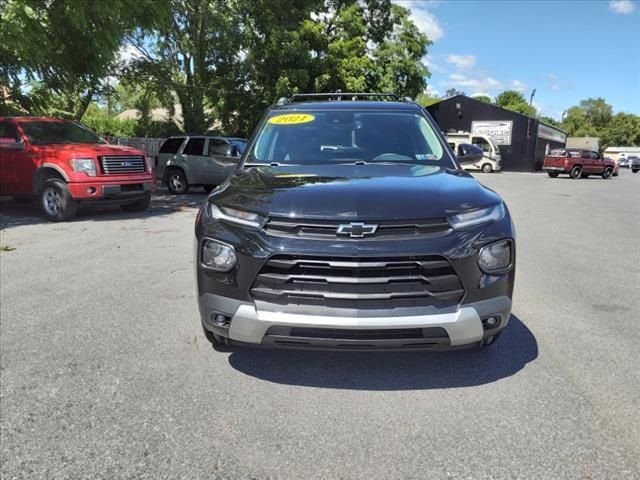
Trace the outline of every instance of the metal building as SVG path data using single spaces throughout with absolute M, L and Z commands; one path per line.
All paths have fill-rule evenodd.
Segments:
M 541 170 L 545 154 L 552 149 L 565 147 L 567 137 L 565 132 L 557 128 L 541 122 L 535 118 L 524 115 L 462 95 L 458 95 L 441 101 L 426 108 L 444 132 L 453 131 L 462 131 L 488 135 L 499 145 L 502 161 L 502 169 L 506 171 L 515 171 L 532 172 Z

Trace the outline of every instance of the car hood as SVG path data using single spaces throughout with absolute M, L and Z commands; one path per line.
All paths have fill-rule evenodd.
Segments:
M 456 212 L 493 205 L 502 201 L 496 193 L 478 183 L 472 176 L 463 172 L 451 173 L 439 167 L 404 164 L 362 165 L 311 165 L 270 167 L 264 166 L 241 169 L 229 178 L 227 182 L 213 192 L 210 198 L 216 204 L 266 215 L 312 218 L 377 219 L 420 219 L 437 217 Z
M 46 145 L 37 145 L 33 146 L 39 151 L 43 153 L 51 153 L 62 154 L 70 158 L 79 158 L 94 157 L 106 155 L 146 155 L 143 151 L 126 146 L 113 145 L 107 144 L 50 144 Z

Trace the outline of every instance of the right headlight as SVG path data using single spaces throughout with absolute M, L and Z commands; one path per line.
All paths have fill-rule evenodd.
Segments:
M 208 214 L 213 218 L 225 220 L 229 222 L 252 227 L 259 228 L 263 220 L 259 215 L 254 213 L 227 207 L 219 206 L 209 202 L 208 207 Z
M 209 269 L 221 272 L 228 272 L 237 264 L 237 258 L 234 247 L 228 244 L 215 240 L 206 238 L 202 240 L 201 245 L 200 261 L 202 266 Z
M 454 229 L 460 229 L 500 220 L 504 217 L 505 213 L 504 205 L 502 202 L 494 206 L 486 208 L 473 210 L 453 215 L 449 217 L 449 222 Z
M 510 270 L 513 264 L 513 248 L 511 240 L 502 240 L 485 246 L 481 248 L 478 254 L 478 264 L 482 271 L 490 275 L 503 274 Z

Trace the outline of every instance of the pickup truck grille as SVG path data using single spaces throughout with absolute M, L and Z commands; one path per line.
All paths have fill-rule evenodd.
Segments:
M 464 289 L 454 269 L 446 258 L 439 256 L 401 257 L 372 257 L 366 258 L 289 256 L 277 255 L 268 260 L 257 275 L 250 291 L 255 300 L 278 305 L 315 306 L 346 309 L 383 309 L 434 305 L 440 307 L 456 305 L 462 300 Z
M 349 221 L 305 219 L 300 219 L 281 217 L 270 217 L 264 228 L 266 233 L 274 236 L 320 238 L 336 237 L 347 240 L 352 238 L 348 235 L 341 235 L 337 233 L 340 225 L 349 224 Z M 385 239 L 403 237 L 413 237 L 449 231 L 450 226 L 445 216 L 435 218 L 411 220 L 391 220 L 369 221 L 364 223 L 376 225 L 375 233 L 365 237 L 374 239 Z
M 146 163 L 143 156 L 100 156 L 99 159 L 102 173 L 107 175 L 120 174 L 129 174 L 142 173 L 146 172 Z

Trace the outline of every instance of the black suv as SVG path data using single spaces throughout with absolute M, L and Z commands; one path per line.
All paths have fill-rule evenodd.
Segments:
M 195 232 L 198 300 L 205 334 L 211 342 L 291 348 L 368 349 L 446 349 L 490 344 L 509 321 L 515 273 L 515 231 L 507 208 L 500 196 L 465 173 L 429 114 L 416 103 L 387 94 L 330 94 L 296 95 L 271 107 L 254 133 L 234 174 L 211 193 L 197 216 Z

